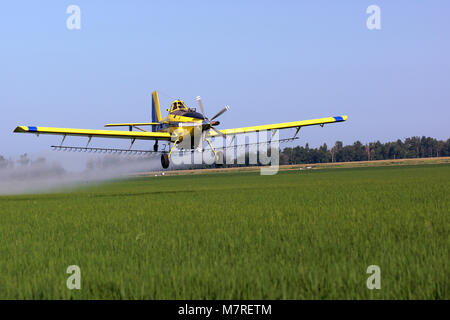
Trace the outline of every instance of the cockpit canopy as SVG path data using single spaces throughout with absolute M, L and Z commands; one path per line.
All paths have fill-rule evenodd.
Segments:
M 170 111 L 171 112 L 178 110 L 184 111 L 188 111 L 188 109 L 185 105 L 183 101 L 179 100 L 176 100 L 171 104 Z
M 171 105 L 170 109 L 168 109 L 169 113 L 173 115 L 188 117 L 203 120 L 205 119 L 203 115 L 197 112 L 195 108 L 187 108 L 183 101 L 179 100 L 175 100 Z

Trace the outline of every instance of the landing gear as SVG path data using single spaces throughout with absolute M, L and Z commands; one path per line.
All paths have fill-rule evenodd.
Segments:
M 169 156 L 167 153 L 162 153 L 161 156 L 161 164 L 164 169 L 167 169 L 168 168 L 170 163 Z
M 158 142 L 156 141 L 153 148 L 155 153 L 156 152 L 158 151 Z

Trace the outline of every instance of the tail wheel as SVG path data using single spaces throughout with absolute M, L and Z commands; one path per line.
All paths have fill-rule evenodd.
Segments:
M 167 169 L 168 168 L 170 163 L 168 154 L 167 153 L 163 153 L 162 155 L 161 153 L 161 164 L 164 169 Z

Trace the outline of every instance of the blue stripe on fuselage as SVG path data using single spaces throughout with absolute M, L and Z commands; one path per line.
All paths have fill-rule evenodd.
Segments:
M 37 132 L 37 127 L 31 126 L 29 126 L 28 129 L 29 132 Z

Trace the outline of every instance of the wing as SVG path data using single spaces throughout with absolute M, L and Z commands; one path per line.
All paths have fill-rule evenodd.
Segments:
M 103 138 L 122 138 L 126 139 L 147 140 L 162 140 L 171 141 L 171 134 L 163 132 L 143 132 L 131 131 L 109 130 L 100 130 L 78 129 L 64 128 L 44 127 L 22 126 L 18 126 L 13 132 L 20 133 L 49 134 L 53 135 L 72 136 L 100 137 Z
M 284 129 L 291 128 L 315 125 L 321 125 L 329 123 L 342 122 L 347 120 L 348 116 L 338 116 L 334 117 L 331 117 L 316 119 L 289 122 L 257 126 L 247 127 L 228 129 L 218 130 L 225 135 L 231 135 L 252 132 L 268 130 Z M 215 136 L 219 134 L 210 130 L 210 136 Z
M 106 124 L 103 126 L 107 127 L 111 127 L 128 126 L 144 126 L 157 125 L 161 125 L 161 123 L 157 122 L 153 122 L 149 123 L 120 123 Z

